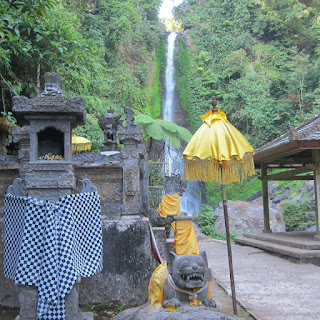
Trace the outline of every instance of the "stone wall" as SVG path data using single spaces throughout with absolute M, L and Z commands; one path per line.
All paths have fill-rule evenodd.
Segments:
M 148 297 L 148 284 L 153 271 L 156 267 L 156 257 L 152 252 L 148 222 L 143 220 L 133 221 L 119 220 L 121 221 L 103 221 L 103 240 L 104 244 L 103 259 L 103 269 L 101 273 L 89 278 L 82 278 L 80 286 L 80 304 L 99 303 L 107 301 L 121 304 L 128 307 L 140 305 L 147 301 Z
M 17 157 L 4 156 L 0 156 L 0 208 L 2 208 L 4 203 L 4 197 L 6 193 L 8 186 L 12 184 L 13 180 L 18 177 L 19 177 L 19 166 L 18 162 Z M 1 209 L 0 212 L 0 216 L 2 212 L 2 210 Z
M 122 179 L 123 172 L 121 167 L 115 167 L 111 168 L 105 167 L 75 167 L 74 172 L 77 183 L 77 190 L 81 189 L 79 180 L 81 179 L 88 178 L 93 185 L 97 187 L 97 191 L 100 197 L 101 201 L 101 211 L 104 218 L 112 219 L 119 219 L 122 211 L 123 196 L 122 192 L 123 188 L 123 177 Z
M 75 177 L 77 181 L 76 192 L 80 192 L 81 186 L 80 179 L 88 178 L 97 189 L 100 196 L 102 213 L 103 231 L 103 269 L 101 273 L 89 278 L 82 278 L 80 286 L 80 304 L 99 303 L 107 301 L 130 307 L 140 305 L 148 300 L 148 282 L 157 263 L 156 257 L 153 253 L 150 240 L 149 225 L 146 220 L 129 220 L 130 212 L 124 212 L 124 180 L 123 173 L 127 165 L 122 160 L 120 152 L 110 156 L 89 154 L 79 155 L 73 159 Z M 143 211 L 144 204 L 147 200 L 141 191 L 141 206 Z M 148 184 L 148 181 L 133 181 L 137 183 Z M 120 218 L 124 213 L 129 216 L 125 219 Z
M 73 167 L 76 183 L 73 193 L 79 193 L 82 185 L 79 180 L 86 178 L 90 179 L 92 184 L 97 187 L 101 201 L 103 228 L 103 269 L 101 273 L 89 278 L 82 278 L 80 286 L 80 304 L 110 302 L 119 303 L 125 306 L 136 306 L 148 301 L 148 285 L 151 275 L 157 264 L 156 258 L 151 246 L 148 221 L 141 219 L 137 220 L 121 219 L 124 209 L 124 182 L 123 174 L 125 165 L 122 160 L 121 153 L 116 153 L 110 156 L 86 153 L 73 157 Z M 4 239 L 3 202 L 7 188 L 19 174 L 19 167 L 17 158 L 7 158 L 0 163 L 0 194 L 1 198 L 0 229 L 0 305 L 7 307 L 19 307 L 18 290 L 12 281 L 3 277 L 3 249 Z M 144 210 L 148 201 L 145 193 L 148 192 L 146 176 L 135 182 L 145 186 L 141 190 L 140 211 Z M 142 170 L 146 170 L 142 164 Z

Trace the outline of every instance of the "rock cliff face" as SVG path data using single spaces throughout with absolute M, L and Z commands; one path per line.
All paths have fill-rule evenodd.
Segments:
M 269 183 L 269 199 L 270 221 L 270 227 L 273 232 L 285 232 L 286 230 L 285 222 L 283 218 L 283 207 L 289 202 L 299 203 L 300 201 L 310 203 L 310 207 L 315 208 L 314 191 L 314 181 L 308 181 L 302 184 L 292 184 L 288 186 L 276 184 L 272 182 Z M 262 193 L 260 192 L 246 201 L 228 201 L 228 209 L 230 226 L 230 230 L 234 231 L 240 235 L 244 233 L 260 233 L 264 228 Z M 216 219 L 215 227 L 222 235 L 225 231 L 223 208 L 221 202 L 219 206 L 214 212 Z M 305 222 L 314 219 L 315 212 L 306 212 L 304 218 Z
M 262 200 L 263 199 L 259 198 L 251 203 L 243 201 L 227 201 L 228 205 L 228 212 L 229 216 L 230 230 L 234 231 L 241 235 L 244 233 L 260 233 L 264 228 L 263 208 L 262 204 Z M 277 209 L 270 208 L 270 224 L 272 231 L 277 232 L 281 232 L 285 231 L 285 226 L 282 215 Z M 225 233 L 224 217 L 222 203 L 220 203 L 219 207 L 215 210 L 216 220 L 215 226 L 217 230 L 221 233 Z

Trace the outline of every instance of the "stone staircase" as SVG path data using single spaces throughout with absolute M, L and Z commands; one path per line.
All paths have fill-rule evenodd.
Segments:
M 272 233 L 250 234 L 245 234 L 241 237 L 234 238 L 234 243 L 254 247 L 264 250 L 269 253 L 271 253 L 298 263 L 311 263 L 320 267 L 320 240 L 315 238 L 315 233 L 309 232 L 290 232 L 284 233 Z
M 166 232 L 165 227 L 153 227 L 152 229 L 156 240 L 159 251 L 161 256 L 164 260 L 168 261 L 169 257 L 170 251 L 174 251 L 174 248 L 173 243 L 174 239 L 166 237 Z

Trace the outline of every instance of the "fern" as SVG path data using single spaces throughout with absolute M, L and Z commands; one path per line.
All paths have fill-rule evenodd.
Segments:
M 153 123 L 151 124 L 147 124 L 144 126 L 143 127 L 147 136 L 152 137 L 152 138 L 157 140 L 161 140 L 165 139 L 165 134 L 161 126 L 157 123 Z
M 142 125 L 142 126 L 146 124 L 153 123 L 154 123 L 155 120 L 151 117 L 148 115 L 141 114 L 135 117 L 135 123 L 138 125 Z
M 181 148 L 180 139 L 181 139 L 187 142 L 191 139 L 191 133 L 187 129 L 180 126 L 171 121 L 166 121 L 159 119 L 154 119 L 147 115 L 141 114 L 135 117 L 135 124 L 143 126 L 144 134 L 148 137 L 158 140 L 162 140 L 166 141 L 169 145 L 173 145 L 177 148 Z

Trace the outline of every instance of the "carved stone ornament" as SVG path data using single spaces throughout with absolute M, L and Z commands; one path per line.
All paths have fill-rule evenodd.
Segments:
M 23 185 L 22 180 L 21 178 L 16 178 L 13 182 L 13 184 L 8 187 L 7 192 L 15 196 L 24 196 L 25 192 L 22 183 Z
M 118 150 L 117 142 L 118 130 L 118 126 L 122 123 L 122 119 L 120 121 L 121 115 L 116 116 L 114 115 L 114 111 L 113 109 L 109 109 L 106 115 L 97 119 L 99 119 L 98 123 L 100 128 L 103 130 L 104 134 L 104 145 L 102 149 L 102 151 L 113 151 Z
M 58 73 L 54 72 L 46 72 L 44 76 L 45 84 L 44 82 L 44 87 L 43 91 L 40 96 L 51 96 L 60 95 L 62 94 L 61 85 L 61 77 Z
M 126 127 L 128 128 L 134 126 L 134 121 L 133 112 L 131 108 L 129 107 L 125 107 L 124 110 L 126 114 Z
M 137 190 L 138 180 L 137 182 L 138 173 L 138 169 L 132 168 L 129 169 L 125 171 L 124 180 L 125 185 L 124 188 L 125 194 L 129 196 L 134 196 Z
M 164 188 L 165 194 L 169 195 L 173 195 L 174 194 L 179 193 L 179 195 L 182 195 L 185 191 L 187 187 L 187 181 L 182 179 L 181 173 L 177 171 L 174 174 L 173 172 L 171 176 L 165 176 L 164 184 Z
M 126 122 L 125 127 L 120 127 L 118 133 L 119 139 L 121 143 L 125 145 L 125 147 L 134 148 L 136 148 L 138 144 L 142 141 L 142 126 L 138 126 L 134 124 L 134 119 L 132 109 L 129 107 L 125 107 L 124 112 L 125 110 L 126 116 Z

